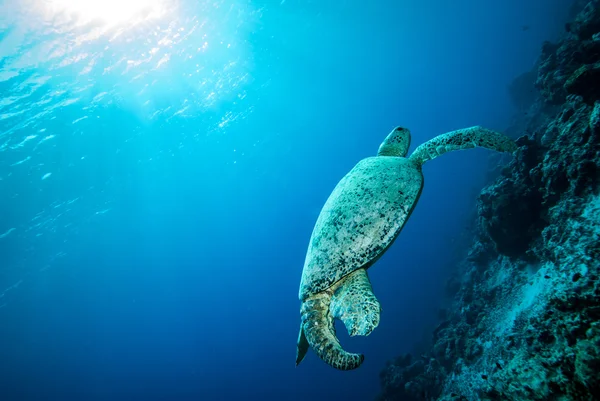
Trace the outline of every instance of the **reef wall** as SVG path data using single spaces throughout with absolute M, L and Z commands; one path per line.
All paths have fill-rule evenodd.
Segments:
M 540 58 L 533 71 L 518 77 L 509 88 L 521 111 L 507 132 L 518 139 L 519 148 L 514 158 L 503 170 L 495 182 L 484 189 L 478 199 L 478 225 L 476 239 L 453 279 L 447 284 L 453 294 L 452 304 L 445 318 L 433 332 L 431 350 L 417 356 L 405 355 L 390 361 L 380 374 L 382 389 L 378 401 L 447 400 L 600 400 L 600 47 L 600 0 L 574 2 L 575 13 L 558 43 L 545 43 Z

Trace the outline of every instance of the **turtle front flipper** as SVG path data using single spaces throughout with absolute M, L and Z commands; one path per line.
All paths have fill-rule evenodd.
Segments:
M 411 154 L 410 159 L 417 164 L 421 165 L 428 160 L 430 160 L 450 151 L 480 147 L 501 152 L 513 152 L 517 149 L 517 145 L 513 140 L 506 136 L 497 132 L 478 126 L 467 128 L 449 132 L 438 136 L 421 145 Z
M 330 307 L 333 317 L 342 320 L 347 329 L 350 336 L 360 335 L 365 336 L 369 335 L 379 324 L 380 318 L 381 307 L 379 302 L 372 291 L 372 287 L 365 269 L 358 269 L 346 277 L 334 293 Z
M 333 316 L 330 311 L 331 295 L 327 292 L 322 292 L 309 298 L 304 301 L 301 308 L 302 322 L 301 331 L 299 337 L 297 364 L 302 360 L 303 356 L 302 336 L 304 332 L 305 338 L 318 356 L 325 362 L 336 369 L 345 370 L 349 370 L 354 369 L 360 366 L 364 359 L 362 354 L 349 353 L 342 348 L 336 336 Z M 302 357 L 299 361 L 298 357 Z

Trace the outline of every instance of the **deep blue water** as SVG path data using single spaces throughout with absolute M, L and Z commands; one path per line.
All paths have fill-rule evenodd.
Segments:
M 383 311 L 381 325 L 367 338 L 350 338 L 339 328 L 342 345 L 367 357 L 357 371 L 339 372 L 322 363 L 312 351 L 298 368 L 293 367 L 299 322 L 298 287 L 307 244 L 319 210 L 337 181 L 361 158 L 374 155 L 382 140 L 396 124 L 411 128 L 413 147 L 443 132 L 478 124 L 502 131 L 515 113 L 505 86 L 533 66 L 543 41 L 555 37 L 571 1 L 557 0 L 359 2 L 355 1 L 156 1 L 155 13 L 111 25 L 110 19 L 124 12 L 121 4 L 103 20 L 77 25 L 84 17 L 44 9 L 42 0 L 1 0 L 0 9 L 0 400 L 106 400 L 373 399 L 379 389 L 378 373 L 388 359 L 407 351 L 426 339 L 435 324 L 451 262 L 469 238 L 467 223 L 490 166 L 487 150 L 451 153 L 424 166 L 425 188 L 419 204 L 395 245 L 369 272 Z

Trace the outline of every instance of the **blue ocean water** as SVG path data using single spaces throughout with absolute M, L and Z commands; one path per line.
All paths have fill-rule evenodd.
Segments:
M 294 364 L 299 318 L 298 286 L 307 245 L 318 212 L 335 184 L 359 159 L 374 155 L 383 138 L 398 124 L 410 128 L 414 146 L 444 132 L 477 124 L 502 131 L 515 111 L 505 87 L 536 62 L 542 42 L 556 36 L 571 1 L 564 0 L 340 2 L 294 1 L 137 1 L 1 0 L 0 5 L 0 361 L 0 400 L 96 400 L 373 399 L 379 390 L 378 373 L 387 360 L 425 341 L 437 321 L 449 265 L 469 236 L 467 224 L 490 168 L 490 151 L 454 152 L 424 166 L 425 186 L 420 202 L 397 242 L 369 273 L 383 310 L 380 326 L 367 338 L 350 338 L 340 329 L 340 338 L 347 350 L 365 353 L 365 364 L 353 372 L 335 371 L 311 353 L 298 368 Z

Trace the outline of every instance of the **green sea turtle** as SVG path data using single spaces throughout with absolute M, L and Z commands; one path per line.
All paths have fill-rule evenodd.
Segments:
M 299 292 L 301 303 L 301 325 L 297 345 L 296 366 L 302 361 L 310 347 L 328 364 L 338 369 L 347 370 L 358 368 L 364 360 L 364 355 L 346 352 L 341 346 L 335 332 L 334 319 L 341 319 L 350 335 L 369 335 L 379 324 L 381 307 L 373 292 L 366 270 L 382 256 L 394 241 L 411 214 L 420 196 L 423 186 L 422 164 L 449 151 L 480 147 L 502 152 L 514 152 L 517 147 L 514 141 L 504 135 L 481 127 L 476 126 L 440 135 L 417 147 L 410 157 L 406 157 L 410 142 L 410 130 L 398 126 L 388 135 L 380 146 L 377 155 L 360 160 L 353 169 L 341 179 L 325 203 L 318 217 L 310 239 L 302 274 Z

